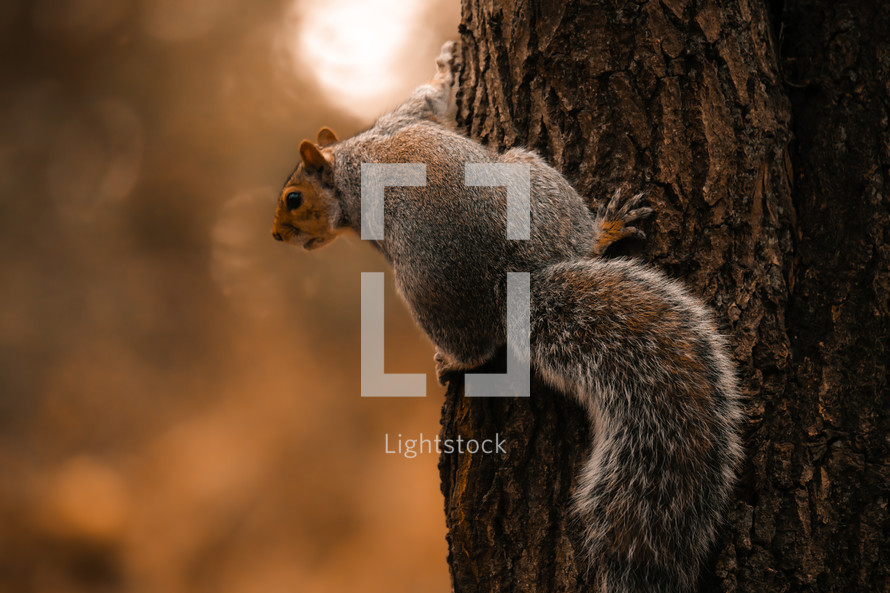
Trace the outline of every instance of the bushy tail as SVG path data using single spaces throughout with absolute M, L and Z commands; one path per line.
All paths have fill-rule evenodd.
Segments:
M 716 329 L 709 311 L 680 285 L 641 263 L 630 260 L 580 260 L 548 267 L 531 275 L 532 365 L 555 387 L 576 397 L 591 418 L 592 452 L 577 480 L 574 500 L 576 513 L 582 523 L 592 566 L 605 593 L 689 592 L 697 581 L 701 560 L 715 538 L 741 457 L 738 432 L 742 417 L 738 391 L 724 341 Z

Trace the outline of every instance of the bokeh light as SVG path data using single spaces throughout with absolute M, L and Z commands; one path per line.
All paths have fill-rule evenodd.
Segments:
M 173 593 L 448 591 L 445 531 L 436 457 L 396 458 L 384 454 L 384 433 L 437 433 L 442 390 L 434 381 L 433 348 L 412 322 L 389 281 L 386 297 L 386 359 L 388 372 L 428 372 L 427 399 L 365 401 L 359 397 L 360 272 L 388 269 L 377 253 L 353 237 L 311 254 L 275 242 L 269 234 L 279 187 L 296 163 L 298 142 L 328 124 L 347 137 L 428 78 L 441 42 L 456 36 L 457 0 L 377 5 L 375 17 L 395 13 L 387 22 L 372 19 L 362 2 L 325 5 L 289 0 L 133 0 L 4 0 L 0 5 L 0 77 L 0 452 L 0 593 L 158 592 Z M 299 56 L 324 25 L 340 32 L 323 43 L 333 81 L 326 81 Z M 350 77 L 350 62 L 366 77 L 350 88 L 335 81 Z
M 37 0 L 34 4 L 34 20 L 36 28 L 45 34 L 61 34 L 87 37 L 110 29 L 120 22 L 129 8 L 128 4 L 114 0 Z
M 417 22 L 422 15 L 423 2 L 419 0 L 331 0 L 324 2 L 297 0 L 291 10 L 292 27 L 286 34 L 286 42 L 296 67 L 310 70 L 315 75 L 327 97 L 337 106 L 359 117 L 366 118 L 379 114 L 393 106 L 393 96 L 407 62 L 411 61 L 410 43 L 416 42 Z
M 189 0 L 185 2 L 178 0 L 143 0 L 142 5 L 144 29 L 162 41 L 184 41 L 205 34 L 235 8 L 238 0 Z M 82 2 L 97 2 L 101 0 L 78 0 Z
M 121 101 L 105 100 L 92 105 L 89 110 L 66 121 L 56 133 L 52 145 L 47 176 L 49 192 L 55 200 L 57 208 L 67 217 L 84 220 L 91 219 L 100 212 L 107 215 L 110 210 L 115 210 L 120 202 L 130 194 L 137 180 L 141 164 L 143 145 L 141 122 L 133 110 Z

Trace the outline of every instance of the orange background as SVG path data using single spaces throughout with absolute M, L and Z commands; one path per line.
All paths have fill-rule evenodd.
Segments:
M 376 16 L 405 12 L 398 18 L 353 19 L 351 2 L 212 0 L 4 0 L 0 6 L 0 188 L 0 592 L 114 591 L 187 592 L 375 592 L 448 590 L 444 517 L 434 454 L 409 460 L 384 453 L 384 435 L 436 435 L 443 390 L 434 382 L 431 343 L 415 329 L 389 284 L 386 309 L 386 371 L 429 373 L 426 399 L 361 399 L 359 395 L 359 273 L 388 269 L 371 249 L 352 237 L 310 255 L 271 240 L 270 229 L 277 192 L 296 162 L 298 142 L 326 124 L 347 137 L 369 124 L 380 105 L 394 104 L 431 75 L 440 44 L 455 35 L 460 12 L 456 2 L 377 2 Z M 347 67 L 371 56 L 361 79 Z

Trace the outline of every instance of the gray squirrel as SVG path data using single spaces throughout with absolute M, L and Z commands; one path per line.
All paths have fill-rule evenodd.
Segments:
M 321 128 L 316 144 L 304 139 L 299 148 L 301 160 L 281 191 L 272 232 L 275 239 L 311 249 L 321 247 L 345 231 L 361 230 L 361 163 L 426 163 L 426 186 L 386 188 L 384 238 L 373 242 L 393 266 L 396 286 L 415 319 L 437 347 L 437 373 L 443 383 L 457 373 L 481 366 L 506 342 L 506 272 L 530 272 L 530 365 L 543 379 L 578 402 L 589 417 L 594 442 L 574 489 L 574 510 L 583 525 L 586 550 L 603 593 L 682 592 L 694 589 L 705 552 L 714 541 L 742 456 L 739 434 L 744 412 L 726 342 L 707 307 L 680 284 L 638 260 L 598 257 L 614 241 L 643 234 L 631 223 L 650 214 L 638 195 L 623 201 L 618 194 L 599 207 L 597 216 L 564 178 L 532 151 L 515 148 L 500 154 L 453 130 L 458 44 L 444 44 L 434 78 L 364 132 L 341 142 L 329 128 Z M 464 185 L 466 163 L 528 163 L 530 172 L 530 238 L 511 242 L 506 236 L 506 202 L 504 189 Z

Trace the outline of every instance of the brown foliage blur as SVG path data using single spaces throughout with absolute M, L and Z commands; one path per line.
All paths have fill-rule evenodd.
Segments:
M 437 434 L 442 390 L 433 384 L 432 346 L 416 330 L 392 291 L 387 296 L 387 371 L 429 373 L 427 399 L 363 401 L 359 396 L 359 272 L 386 270 L 385 263 L 352 238 L 310 255 L 275 243 L 268 234 L 279 186 L 296 162 L 298 141 L 326 124 L 346 136 L 371 122 L 340 112 L 318 86 L 313 72 L 292 60 L 300 23 L 293 0 L 223 1 L 4 0 L 0 7 L 0 287 L 0 592 L 133 591 L 446 591 L 445 532 L 435 455 L 408 460 L 384 453 L 384 434 Z M 442 0 L 418 8 L 404 64 L 392 64 L 398 83 L 390 91 L 392 104 L 430 74 L 439 43 L 455 35 L 458 8 Z

